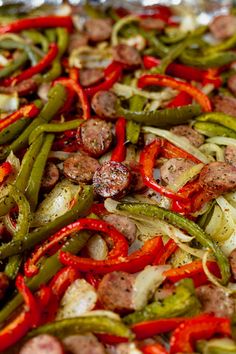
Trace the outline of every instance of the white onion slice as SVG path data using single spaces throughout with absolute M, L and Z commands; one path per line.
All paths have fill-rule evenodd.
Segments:
M 106 241 L 99 235 L 97 234 L 93 236 L 92 236 L 87 243 L 87 248 L 90 258 L 97 260 L 105 260 L 107 257 L 108 253 L 108 249 Z
M 236 146 L 236 139 L 227 137 L 219 136 L 215 136 L 207 139 L 208 142 L 220 145 L 231 145 Z

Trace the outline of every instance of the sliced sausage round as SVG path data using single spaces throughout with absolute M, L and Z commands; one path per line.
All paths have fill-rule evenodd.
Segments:
M 116 109 L 117 101 L 117 97 L 113 92 L 109 91 L 105 91 L 101 90 L 103 91 L 98 91 L 93 97 L 91 103 L 91 105 L 96 114 L 100 117 L 105 118 L 116 118 L 117 116 Z
M 0 272 L 0 300 L 3 299 L 6 293 L 7 289 L 9 285 L 9 280 L 7 276 L 4 272 Z
M 236 249 L 235 249 L 230 253 L 229 258 L 229 260 L 232 274 L 234 279 L 236 280 Z
M 93 68 L 91 69 L 82 69 L 81 68 L 79 77 L 80 83 L 83 87 L 87 87 L 98 83 L 99 82 L 104 78 L 104 74 L 103 70 L 97 68 Z
M 133 296 L 135 275 L 130 274 L 125 272 L 118 271 L 112 272 L 105 275 L 99 285 L 98 290 L 98 297 L 105 309 L 113 311 L 121 312 L 121 313 L 129 311 L 134 310 Z
M 46 190 L 50 190 L 51 189 L 55 186 L 58 181 L 60 176 L 59 171 L 59 170 L 55 164 L 51 162 L 48 162 L 45 168 L 43 177 L 41 183 L 41 187 Z
M 230 317 L 234 314 L 235 308 L 234 300 L 231 298 L 229 296 L 224 290 L 211 284 L 207 285 L 204 285 L 197 288 L 196 289 L 196 293 L 202 305 L 203 312 L 212 313 L 216 316 L 219 317 Z
M 226 146 L 224 153 L 225 161 L 230 164 L 236 167 L 236 146 L 232 145 L 227 145 L 229 146 Z
M 236 74 L 232 75 L 227 81 L 227 85 L 231 92 L 235 95 L 236 95 Z
M 79 152 L 74 155 L 66 159 L 63 163 L 63 172 L 65 176 L 74 182 L 78 184 L 83 183 L 88 183 L 92 181 L 93 176 L 95 172 L 100 166 L 99 162 L 95 159 L 83 153 Z
M 225 39 L 232 36 L 235 33 L 236 29 L 236 20 L 235 16 L 228 14 L 226 15 L 222 15 L 215 17 L 211 23 L 210 22 L 209 28 L 213 36 L 217 39 Z
M 213 98 L 214 110 L 214 111 L 219 112 L 220 112 L 236 117 L 236 98 L 229 96 L 218 95 Z
M 78 130 L 77 136 L 79 145 L 83 148 L 82 149 L 92 156 L 99 157 L 107 151 L 111 145 L 112 141 L 112 125 L 104 120 L 98 119 L 89 119 L 81 124 Z
M 199 181 L 200 185 L 204 188 L 209 195 L 216 197 L 224 193 L 226 193 L 236 189 L 236 167 L 224 162 L 213 162 L 204 166 L 200 173 Z
M 181 136 L 186 137 L 193 146 L 197 147 L 201 146 L 204 142 L 204 136 L 189 126 L 187 125 L 179 125 L 170 129 L 171 132 L 179 136 Z
M 37 90 L 38 86 L 38 85 L 34 79 L 35 78 L 29 78 L 31 79 L 27 79 L 14 86 L 9 86 L 11 85 L 5 86 L 0 86 L 0 92 L 4 93 L 9 94 L 17 92 L 19 96 L 23 96 L 34 92 Z
M 67 351 L 71 354 L 106 354 L 105 349 L 103 346 L 93 334 L 87 333 L 88 334 L 78 335 L 72 335 L 67 337 L 63 339 L 63 343 L 66 350 L 67 353 Z
M 140 26 L 148 30 L 160 30 L 164 29 L 165 25 L 165 22 L 163 20 L 156 18 L 157 19 L 150 17 L 146 17 L 148 18 L 142 18 L 139 23 L 140 23 Z
M 135 224 L 129 217 L 121 215 L 113 214 L 108 214 L 110 215 L 105 215 L 103 218 L 105 221 L 112 225 L 126 237 L 130 245 L 135 241 L 137 232 L 137 228 Z
M 112 30 L 112 23 L 110 19 L 88 19 L 85 23 L 85 29 L 89 39 L 93 42 L 99 42 L 107 40 L 110 38 Z
M 57 338 L 51 335 L 47 334 L 41 334 L 29 340 L 24 344 L 19 353 L 20 354 L 40 354 L 44 353 L 51 354 L 64 354 L 64 351 L 62 345 Z
M 137 66 L 141 64 L 141 58 L 140 54 L 137 49 L 131 46 L 124 44 L 118 44 L 117 46 L 113 47 L 113 58 L 114 60 L 123 64 L 126 66 L 130 67 Z
M 193 161 L 182 158 L 172 158 L 168 160 L 161 166 L 160 170 L 161 180 L 167 184 L 171 184 L 174 183 L 179 176 L 183 173 L 188 170 L 193 166 L 196 164 Z
M 70 53 L 74 50 L 87 45 L 88 43 L 88 39 L 89 39 L 87 34 L 85 33 L 74 33 L 70 35 L 69 43 L 68 48 L 68 52 Z
M 119 197 L 123 196 L 128 189 L 131 179 L 131 174 L 128 168 L 124 165 L 118 162 L 113 161 L 109 161 L 104 163 L 99 169 L 97 169 L 93 177 L 93 185 L 96 193 L 102 197 L 106 198 L 111 197 Z

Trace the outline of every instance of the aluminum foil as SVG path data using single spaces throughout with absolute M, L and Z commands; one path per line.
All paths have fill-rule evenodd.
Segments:
M 224 13 L 228 12 L 234 1 L 236 5 L 236 0 L 87 0 L 87 1 L 91 3 L 95 6 L 99 5 L 100 6 L 125 7 L 135 12 L 142 12 L 146 11 L 152 13 L 154 5 L 159 4 L 176 7 L 177 12 L 179 11 L 191 14 L 198 17 L 198 22 L 203 23 L 207 23 L 213 15 Z M 61 0 L 0 0 L 0 5 L 18 12 L 28 12 L 43 5 L 54 5 L 56 6 L 65 3 L 65 1 Z M 66 2 L 68 3 L 75 6 L 82 5 L 86 0 L 67 0 Z

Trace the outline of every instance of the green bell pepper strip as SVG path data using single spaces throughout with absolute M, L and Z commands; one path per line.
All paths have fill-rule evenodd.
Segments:
M 0 155 L 1 160 L 5 159 L 12 150 L 14 152 L 27 147 L 29 135 L 40 125 L 49 122 L 55 115 L 64 104 L 67 97 L 66 93 L 66 89 L 61 84 L 57 84 L 51 88 L 48 94 L 48 101 L 42 109 L 40 113 L 22 133 L 19 137 L 10 144 Z
M 3 49 L 19 49 L 25 51 L 30 61 L 32 66 L 36 65 L 38 61 L 38 54 L 35 53 L 34 48 L 32 48 L 32 46 L 27 44 L 24 40 L 24 42 L 12 40 L 13 39 L 4 39 L 0 41 L 0 48 Z
M 18 207 L 18 215 L 16 231 L 14 235 L 13 234 L 13 239 L 18 239 L 20 240 L 28 233 L 31 220 L 30 206 L 26 198 L 22 192 L 17 188 L 13 185 L 11 188 L 11 195 L 15 202 Z M 11 279 L 15 279 L 20 267 L 22 258 L 20 255 L 15 255 L 10 257 L 7 264 L 5 268 L 5 272 L 7 276 Z
M 117 114 L 124 117 L 128 120 L 132 120 L 138 123 L 149 125 L 157 127 L 165 127 L 182 124 L 187 122 L 197 116 L 198 116 L 201 111 L 201 107 L 195 104 L 193 105 L 188 105 L 180 107 L 174 108 L 170 108 L 159 110 L 144 112 L 145 111 L 139 112 L 133 112 L 128 110 L 121 107 L 117 107 Z
M 0 132 L 0 145 L 6 144 L 11 142 L 15 137 L 19 136 L 26 126 L 30 124 L 30 120 L 26 118 L 21 118 L 4 129 Z
M 14 184 L 16 188 L 17 188 L 22 192 L 24 193 L 26 187 L 28 182 L 28 179 L 30 175 L 34 162 L 39 152 L 42 145 L 43 139 L 41 135 L 29 148 L 25 154 L 21 163 L 20 171 L 19 172 L 17 176 Z M 14 201 L 11 190 L 11 185 L 9 188 L 9 193 L 7 196 L 3 196 L 0 200 L 0 215 L 2 216 L 8 213 L 10 209 L 14 206 Z
M 234 61 L 236 60 L 236 53 L 231 51 L 225 52 L 215 52 L 210 54 L 206 56 L 201 56 L 197 51 L 195 55 L 191 55 L 188 50 L 185 50 L 180 56 L 179 58 L 182 63 L 187 65 L 194 66 L 207 69 L 209 68 L 220 67 L 229 64 Z
M 211 250 L 217 261 L 221 272 L 222 280 L 221 279 L 222 284 L 226 284 L 229 280 L 230 276 L 230 268 L 228 259 L 221 250 L 220 246 L 211 239 L 210 236 L 195 223 L 177 213 L 167 210 L 156 205 L 152 205 L 144 203 L 120 203 L 117 207 L 118 210 L 127 212 L 131 214 L 138 215 L 155 218 L 163 220 L 172 225 L 185 231 L 190 235 L 194 237 L 201 245 L 207 249 Z
M 9 76 L 22 66 L 27 62 L 28 58 L 27 54 L 24 51 L 20 56 L 9 63 L 9 64 L 0 70 L 0 79 L 2 79 Z
M 35 210 L 38 203 L 38 199 L 41 183 L 48 157 L 48 155 L 51 149 L 53 142 L 54 138 L 54 134 L 48 134 L 45 138 L 41 150 L 38 155 L 35 161 L 29 178 L 28 183 L 26 190 L 26 196 L 30 204 L 31 210 L 33 211 Z
M 156 32 L 146 31 L 144 29 L 140 29 L 140 32 L 143 37 L 148 41 L 151 48 L 152 52 L 153 53 L 159 57 L 164 58 L 169 52 L 169 47 L 165 46 L 156 36 Z
M 216 123 L 222 126 L 232 130 L 236 132 L 236 122 L 235 117 L 218 112 L 213 112 L 211 113 L 207 113 L 200 116 L 196 118 L 197 121 L 206 122 Z
M 134 336 L 129 328 L 120 321 L 108 317 L 102 316 L 87 316 L 83 317 L 78 317 L 65 319 L 46 324 L 33 330 L 27 335 L 27 339 L 35 336 L 41 334 L 50 334 L 60 338 L 63 338 L 70 335 L 90 332 L 97 333 L 103 333 L 113 335 L 124 338 L 132 339 Z
M 138 123 L 131 120 L 129 120 L 126 125 L 126 140 L 133 144 L 137 144 L 139 137 L 141 129 L 141 125 Z M 146 98 L 143 97 L 138 95 L 135 95 L 130 98 L 129 105 L 130 110 L 133 111 L 139 112 L 142 111 L 146 101 Z
M 180 282 L 176 289 L 174 294 L 169 296 L 162 301 L 157 301 L 147 305 L 142 309 L 128 315 L 123 318 L 123 320 L 126 324 L 131 325 L 141 322 L 146 321 L 162 318 L 168 318 L 182 316 L 194 309 L 196 312 L 200 310 L 200 304 L 195 294 L 193 283 L 191 279 L 186 279 Z
M 215 45 L 209 46 L 204 50 L 204 52 L 206 55 L 219 52 L 228 50 L 234 48 L 235 48 L 236 44 L 236 34 L 234 34 L 234 35 L 220 43 Z
M 84 120 L 75 119 L 77 120 L 72 120 L 67 122 L 61 123 L 41 124 L 43 125 L 38 126 L 30 135 L 29 138 L 29 144 L 31 144 L 36 138 L 42 134 L 47 132 L 50 133 L 54 133 L 63 132 L 67 130 L 70 130 L 78 128 L 79 126 L 83 121 Z
M 61 75 L 62 70 L 60 60 L 62 56 L 65 52 L 68 46 L 69 40 L 69 36 L 68 31 L 64 28 L 58 28 L 56 29 L 57 39 L 58 53 L 56 59 L 53 61 L 51 69 L 45 74 L 43 75 L 42 80 L 44 82 L 50 82 L 52 81 Z
M 159 37 L 160 40 L 165 44 L 170 45 L 175 44 L 182 41 L 187 38 L 187 33 L 185 32 L 180 32 L 179 30 L 174 33 L 170 33 L 170 35 L 166 34 Z
M 56 30 L 57 29 L 49 28 L 45 30 L 45 33 L 46 37 L 50 43 L 55 42 L 56 42 L 57 39 Z
M 228 128 L 221 125 L 215 123 L 198 121 L 194 123 L 194 129 L 207 136 L 212 137 L 217 136 L 221 136 L 228 137 L 236 139 L 236 132 Z
M 32 291 L 36 291 L 40 286 L 47 283 L 63 266 L 60 262 L 58 256 L 58 252 L 53 255 L 52 257 L 46 258 L 45 262 L 41 265 L 39 273 L 28 281 L 27 285 Z M 85 231 L 81 231 L 74 237 L 69 240 L 62 248 L 62 250 L 70 252 L 76 254 L 84 247 L 90 237 L 89 233 Z M 0 323 L 5 322 L 8 318 L 23 302 L 22 296 L 18 293 L 6 304 L 0 312 Z
M 34 44 L 40 44 L 43 51 L 46 53 L 48 52 L 49 42 L 45 36 L 37 30 L 31 29 L 32 30 L 28 30 L 22 31 L 22 35 L 27 38 L 31 40 Z
M 13 240 L 0 246 L 0 260 L 4 259 L 10 256 L 21 253 L 32 248 L 37 244 L 46 240 L 50 236 L 55 233 L 68 224 L 72 223 L 80 217 L 82 217 L 86 215 L 92 204 L 93 200 L 93 189 L 89 186 L 84 186 L 82 193 L 75 204 L 71 209 L 61 216 L 41 227 L 25 235 L 22 240 Z

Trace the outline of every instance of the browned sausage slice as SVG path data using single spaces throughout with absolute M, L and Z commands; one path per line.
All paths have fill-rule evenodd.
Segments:
M 104 78 L 104 75 L 103 70 L 95 68 L 91 69 L 81 69 L 80 72 L 79 79 L 82 86 L 87 87 L 96 84 Z
M 137 229 L 135 224 L 129 217 L 121 215 L 113 214 L 108 214 L 110 215 L 105 215 L 103 218 L 105 221 L 112 225 L 126 237 L 130 245 L 135 241 L 137 232 Z
M 234 279 L 236 280 L 236 249 L 235 249 L 230 253 L 229 258 L 230 265 L 231 267 L 231 271 Z
M 117 116 L 116 109 L 117 101 L 117 97 L 113 92 L 109 91 L 98 91 L 93 97 L 91 103 L 91 105 L 96 114 L 100 117 L 105 118 L 114 118 Z
M 27 79 L 14 86 L 0 86 L 0 92 L 10 94 L 16 92 L 20 95 L 18 96 L 23 96 L 27 94 L 35 92 L 37 89 L 38 85 L 34 79 L 35 78 L 29 78 L 31 79 Z
M 85 23 L 85 29 L 87 34 L 89 38 L 92 42 L 99 42 L 107 40 L 110 38 L 112 30 L 112 23 L 110 19 L 88 19 Z
M 179 136 L 182 136 L 187 138 L 191 144 L 197 147 L 201 146 L 204 142 L 204 136 L 189 126 L 187 125 L 179 125 L 170 129 L 171 132 Z
M 228 87 L 233 94 L 236 95 L 236 74 L 233 75 L 228 79 L 227 84 Z
M 67 337 L 63 339 L 63 343 L 67 353 L 67 351 L 71 354 L 105 354 L 105 350 L 103 346 L 93 334 L 87 333 L 88 334 L 80 335 L 72 335 Z
M 157 18 L 157 19 L 149 17 L 145 18 L 142 18 L 139 23 L 140 23 L 140 26 L 148 30 L 160 30 L 164 29 L 165 25 L 165 22 L 162 20 Z
M 70 35 L 69 43 L 68 48 L 68 52 L 70 53 L 74 50 L 87 45 L 88 43 L 88 35 L 85 33 L 74 33 Z
M 214 110 L 215 111 L 220 112 L 236 117 L 236 98 L 229 96 L 218 95 L 213 98 Z
M 128 168 L 124 165 L 118 162 L 112 161 L 108 161 L 110 162 L 106 162 L 98 169 L 96 171 L 93 178 L 93 185 L 96 193 L 101 196 L 105 198 L 112 197 L 120 197 L 124 195 L 127 190 L 128 190 L 131 178 L 131 174 Z
M 196 293 L 203 307 L 203 311 L 208 313 L 212 313 L 217 316 L 220 317 L 230 317 L 234 314 L 235 308 L 234 300 L 231 298 L 229 296 L 224 290 L 211 284 L 209 285 L 204 285 L 197 288 L 196 289 Z
M 4 272 L 0 272 L 0 300 L 4 298 L 6 291 L 9 285 L 9 280 L 7 276 Z
M 120 44 L 114 47 L 113 48 L 113 58 L 114 60 L 123 64 L 126 66 L 130 67 L 137 66 L 141 64 L 141 57 L 137 49 L 131 46 L 124 44 Z
M 200 173 L 199 182 L 201 186 L 205 189 L 207 193 L 213 197 L 216 197 L 224 193 L 226 193 L 236 189 L 236 167 L 224 162 L 213 162 L 204 166 Z
M 81 183 L 88 183 L 92 181 L 93 176 L 95 172 L 100 166 L 99 162 L 95 159 L 83 153 L 79 152 L 74 155 L 66 159 L 63 164 L 63 172 L 65 176 L 74 182 L 78 184 Z
M 209 28 L 214 37 L 218 39 L 225 39 L 231 36 L 235 33 L 236 29 L 236 20 L 235 16 L 229 14 L 227 15 L 222 15 L 215 17 L 211 23 L 210 22 Z
M 107 310 L 115 311 L 123 313 L 129 311 L 134 310 L 133 296 L 135 275 L 134 275 L 119 271 L 115 272 L 112 272 L 105 275 L 99 285 L 98 290 L 98 297 L 100 301 Z
M 224 152 L 225 160 L 226 162 L 236 167 L 236 146 L 232 145 L 228 145 L 228 147 L 227 145 Z
M 89 119 L 80 125 L 77 136 L 79 145 L 90 155 L 93 156 L 98 157 L 105 153 L 109 148 L 112 142 L 112 125 L 103 120 L 99 119 Z
M 51 354 L 64 354 L 64 352 L 63 348 L 61 344 L 56 337 L 46 334 L 41 334 L 27 341 L 21 349 L 19 353 L 20 354 L 40 354 L 44 353 Z
M 41 187 L 46 190 L 50 190 L 51 189 L 55 186 L 58 181 L 60 176 L 59 171 L 59 170 L 55 164 L 51 162 L 47 163 L 41 183 Z
M 161 180 L 167 184 L 171 184 L 174 183 L 179 176 L 184 172 L 188 170 L 193 166 L 196 164 L 193 161 L 182 158 L 172 158 L 168 160 L 161 166 L 160 170 Z

